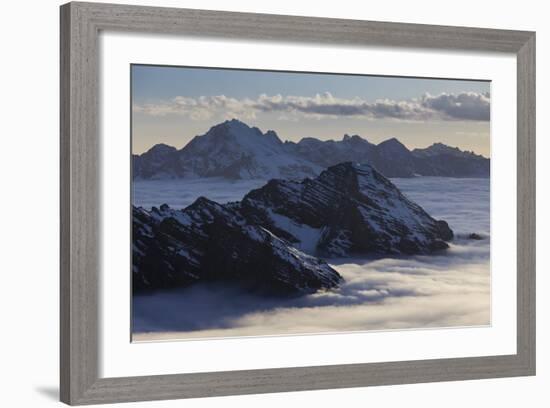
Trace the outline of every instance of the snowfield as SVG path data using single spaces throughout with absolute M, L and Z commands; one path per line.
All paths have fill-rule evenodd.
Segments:
M 490 254 L 489 179 L 466 179 L 420 177 L 391 180 L 408 198 L 420 205 L 434 218 L 446 220 L 455 233 L 455 238 L 450 244 L 450 249 L 441 254 L 375 259 L 359 259 L 343 258 L 326 260 L 346 279 L 339 289 L 290 299 L 265 298 L 243 293 L 234 287 L 211 285 L 196 285 L 190 288 L 156 293 L 152 295 L 135 295 L 133 299 L 133 341 L 197 338 L 293 334 L 308 333 L 490 325 Z M 265 180 L 249 180 L 230 182 L 218 179 L 200 180 L 134 181 L 133 204 L 147 208 L 165 203 L 174 208 L 184 208 L 201 195 L 221 203 L 239 200 L 252 189 L 263 185 Z M 465 239 L 469 233 L 476 233 L 486 238 L 482 240 Z

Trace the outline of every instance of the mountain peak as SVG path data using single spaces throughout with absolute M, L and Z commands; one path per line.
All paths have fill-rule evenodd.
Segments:
M 204 134 L 200 136 L 196 136 L 195 139 L 213 138 L 222 141 L 227 141 L 228 137 L 235 138 L 253 138 L 264 134 L 256 127 L 252 127 L 245 123 L 237 119 L 231 119 L 214 125 Z
M 210 133 L 211 129 L 217 131 L 221 129 L 228 129 L 230 133 L 241 134 L 248 136 L 266 136 L 271 139 L 275 140 L 280 143 L 282 143 L 279 138 L 277 134 L 274 130 L 268 130 L 263 134 L 262 130 L 255 126 L 251 126 L 244 122 L 238 119 L 234 118 L 213 126 L 207 133 Z
M 182 173 L 191 177 L 223 177 L 234 179 L 302 178 L 319 174 L 321 168 L 287 151 L 282 142 L 272 129 L 264 133 L 257 127 L 252 127 L 237 119 L 231 119 L 213 126 L 205 133 L 194 138 L 178 153 L 178 164 Z
M 384 141 L 379 144 L 394 145 L 398 145 L 405 146 L 395 137 L 391 137 L 391 138 Z
M 415 149 L 415 152 L 419 153 L 426 156 L 437 155 L 443 154 L 457 156 L 465 156 L 476 155 L 471 152 L 467 152 L 463 151 L 457 147 L 452 147 L 440 142 L 436 142 L 426 148 L 420 149 Z
M 223 122 L 223 124 L 225 124 L 229 126 L 244 126 L 248 128 L 250 128 L 250 126 L 244 122 L 238 119 L 234 118 L 230 119 L 229 119 Z
M 436 149 L 441 150 L 439 149 L 450 150 L 456 150 L 454 151 L 461 150 L 457 147 L 453 147 L 440 142 L 436 142 L 427 148 L 430 149 Z
M 422 208 L 405 197 L 392 182 L 383 176 L 372 165 L 344 162 L 325 169 L 318 177 L 300 182 L 284 180 L 272 180 L 262 187 L 248 193 L 241 202 L 239 208 L 244 217 L 280 236 L 301 250 L 314 255 L 334 257 L 363 253 L 425 253 L 449 247 L 444 241 L 450 240 L 453 234 L 444 221 L 438 221 L 429 216 Z
M 442 143 L 434 143 L 428 147 L 413 149 L 412 154 L 418 159 L 429 161 L 443 161 L 445 164 L 445 173 L 454 176 L 459 176 L 463 177 L 466 175 L 487 177 L 490 172 L 490 160 L 471 151 L 464 151 L 457 147 L 452 147 Z
M 282 142 L 275 131 L 273 130 L 269 130 L 264 133 L 264 136 L 274 140 L 278 142 L 278 143 L 282 143 Z
M 378 144 L 377 147 L 383 149 L 383 150 L 387 150 L 392 153 L 403 152 L 409 152 L 409 151 L 406 146 L 402 143 L 397 139 L 397 138 L 393 137 L 391 138 L 386 140 Z
M 211 127 L 210 130 L 227 129 L 231 131 L 249 131 L 255 128 L 253 128 L 244 122 L 239 120 L 235 118 L 227 120 L 226 120 Z
M 174 147 L 163 143 L 159 143 L 151 147 L 146 153 L 168 153 L 177 151 L 178 150 Z
M 347 142 L 367 142 L 367 140 L 363 139 L 363 138 L 356 134 L 354 135 L 344 134 L 342 141 Z
M 218 123 L 218 125 L 221 124 L 231 125 L 232 124 L 243 124 L 248 126 L 246 123 L 236 118 L 230 118 L 232 119 L 227 119 L 222 122 Z

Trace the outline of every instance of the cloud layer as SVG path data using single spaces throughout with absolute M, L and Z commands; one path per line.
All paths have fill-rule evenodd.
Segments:
M 134 341 L 191 338 L 222 337 L 377 330 L 410 329 L 490 325 L 490 278 L 488 264 L 488 244 L 475 242 L 451 250 L 447 256 L 439 256 L 428 259 L 421 257 L 405 259 L 384 259 L 372 262 L 363 262 L 333 265 L 347 280 L 338 291 L 321 293 L 295 299 L 282 300 L 256 297 L 227 286 L 198 286 L 188 289 L 150 296 L 136 296 L 133 301 L 134 318 L 133 323 Z M 174 315 L 166 310 L 183 311 Z
M 489 199 L 490 184 L 488 179 L 472 179 L 456 180 L 452 183 L 430 178 L 415 178 L 396 181 L 399 189 L 408 197 L 419 204 L 433 217 L 448 221 L 456 236 L 449 250 L 441 254 L 396 258 L 327 260 L 346 280 L 338 290 L 322 292 L 298 298 L 282 299 L 259 297 L 245 293 L 236 288 L 225 285 L 202 285 L 151 296 L 133 296 L 133 320 L 134 340 L 166 340 L 171 339 L 309 333 L 314 333 L 487 325 L 490 321 L 490 239 L 477 241 L 460 238 L 466 234 L 476 232 L 486 236 L 490 235 Z M 211 184 L 203 185 L 200 192 L 198 183 L 190 188 L 179 185 L 174 190 L 186 191 L 210 197 L 213 191 L 220 190 Z M 232 197 L 225 197 L 229 202 L 240 198 L 240 192 L 232 184 L 231 189 Z M 177 196 L 181 205 L 192 197 Z
M 361 98 L 338 98 L 327 92 L 313 96 L 290 96 L 262 94 L 255 99 L 247 98 L 237 99 L 225 95 L 193 97 L 178 96 L 170 100 L 157 103 L 134 105 L 134 112 L 155 116 L 182 115 L 194 120 L 205 120 L 215 116 L 248 119 L 255 118 L 257 113 L 277 113 L 288 119 L 304 117 L 321 119 L 325 118 L 352 117 L 362 119 L 387 119 L 416 121 L 439 120 L 459 120 L 488 121 L 490 117 L 490 93 L 465 92 L 456 94 L 444 93 L 437 95 L 426 94 L 419 98 L 398 101 L 387 99 L 370 102 Z

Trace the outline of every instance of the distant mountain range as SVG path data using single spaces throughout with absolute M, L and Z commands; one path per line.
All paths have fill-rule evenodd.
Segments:
M 264 133 L 258 128 L 249 126 L 239 120 L 233 119 L 214 126 L 204 135 L 196 136 L 180 150 L 164 144 L 157 144 L 143 154 L 133 156 L 133 177 L 139 179 L 160 179 L 183 178 L 220 177 L 232 179 L 270 179 L 277 178 L 298 180 L 319 175 L 323 169 L 343 162 L 364 163 L 370 164 L 386 177 L 438 176 L 443 177 L 490 177 L 490 160 L 482 156 L 439 143 L 434 144 L 426 148 L 410 150 L 394 137 L 376 145 L 357 135 L 352 136 L 346 135 L 340 140 L 331 140 L 323 141 L 310 137 L 302 139 L 298 142 L 282 142 L 274 131 L 270 130 Z
M 369 254 L 425 254 L 448 248 L 446 241 L 453 239 L 453 233 L 445 221 L 432 218 L 426 211 L 403 195 L 394 184 L 367 164 L 360 165 L 347 162 L 330 167 L 315 178 L 296 181 L 273 179 L 262 187 L 251 191 L 239 202 L 219 204 L 202 196 L 182 210 L 172 209 L 165 204 L 149 211 L 133 206 L 133 249 L 132 266 L 134 291 L 190 286 L 198 282 L 221 282 L 237 284 L 253 292 L 274 295 L 297 295 L 337 287 L 342 280 L 341 276 L 320 257 L 345 257 Z

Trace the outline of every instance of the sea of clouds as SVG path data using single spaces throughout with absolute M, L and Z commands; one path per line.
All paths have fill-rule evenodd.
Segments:
M 420 178 L 392 180 L 405 194 L 424 208 L 434 217 L 447 220 L 457 236 L 447 252 L 435 255 L 390 258 L 330 259 L 329 263 L 344 276 L 345 282 L 338 290 L 289 299 L 264 298 L 244 293 L 237 288 L 217 285 L 202 285 L 150 295 L 140 295 L 133 298 L 133 340 L 148 340 L 292 334 L 486 325 L 490 324 L 490 270 L 489 179 L 458 179 L 425 177 Z M 222 202 L 238 200 L 251 188 L 251 182 L 236 183 L 229 189 L 220 186 L 191 184 L 182 198 L 181 188 L 168 187 L 161 182 L 135 182 L 134 203 L 149 208 L 155 195 L 157 206 L 161 190 L 166 202 L 175 208 L 187 205 L 200 195 Z M 472 232 L 485 236 L 483 240 L 470 240 L 465 237 Z M 170 197 L 170 189 L 178 192 Z

